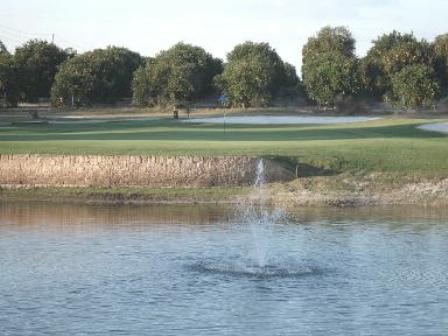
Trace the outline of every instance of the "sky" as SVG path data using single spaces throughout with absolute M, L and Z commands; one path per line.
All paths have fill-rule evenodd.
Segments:
M 388 33 L 395 29 L 402 32 L 413 32 L 417 37 L 431 40 L 437 35 L 448 32 L 446 17 L 448 10 L 448 0 L 221 0 L 75 0 L 0 0 L 0 38 L 10 51 L 32 38 L 51 40 L 54 33 L 54 42 L 64 48 L 71 47 L 81 52 L 110 45 L 122 46 L 138 52 L 145 56 L 152 56 L 180 41 L 201 46 L 217 57 L 223 58 L 237 44 L 248 40 L 270 43 L 284 60 L 294 65 L 300 70 L 301 62 L 301 49 L 309 37 L 315 35 L 320 28 L 327 25 L 343 25 L 350 29 L 357 41 L 357 54 L 363 56 L 371 45 L 371 41 L 383 33 Z

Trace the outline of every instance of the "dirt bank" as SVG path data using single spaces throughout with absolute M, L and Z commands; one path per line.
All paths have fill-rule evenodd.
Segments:
M 41 186 L 48 187 L 130 187 L 134 186 L 145 187 L 193 187 L 226 186 L 240 186 L 252 184 L 255 179 L 256 169 L 259 159 L 255 157 L 243 156 L 181 156 L 169 157 L 161 156 L 95 155 L 0 155 L 0 186 L 13 188 L 26 186 L 31 187 Z M 284 181 L 294 178 L 294 173 L 277 162 L 270 160 L 264 160 L 267 181 Z

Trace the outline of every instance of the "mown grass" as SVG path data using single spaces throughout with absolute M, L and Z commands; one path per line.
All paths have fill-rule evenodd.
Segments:
M 352 124 L 326 125 L 228 125 L 225 133 L 222 125 L 202 124 L 189 124 L 166 119 L 125 120 L 91 122 L 69 121 L 54 123 L 31 124 L 27 123 L 4 123 L 0 125 L 0 154 L 23 153 L 67 154 L 137 154 L 172 155 L 247 155 L 276 157 L 330 172 L 350 172 L 354 173 L 385 172 L 430 176 L 442 176 L 447 173 L 448 163 L 448 136 L 436 133 L 418 130 L 417 125 L 438 121 L 426 119 L 387 118 L 379 120 Z

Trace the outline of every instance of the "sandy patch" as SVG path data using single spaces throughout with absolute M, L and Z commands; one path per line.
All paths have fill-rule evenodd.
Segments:
M 438 124 L 429 124 L 423 125 L 418 127 L 419 129 L 429 131 L 443 133 L 448 134 L 448 123 L 440 123 Z
M 226 124 L 246 124 L 269 125 L 299 124 L 336 124 L 351 123 L 369 121 L 380 119 L 376 117 L 354 116 L 335 116 L 330 117 L 322 116 L 231 116 L 225 118 Z M 196 123 L 202 123 L 223 124 L 224 122 L 224 117 L 211 117 L 209 118 L 202 118 L 182 120 L 183 122 Z

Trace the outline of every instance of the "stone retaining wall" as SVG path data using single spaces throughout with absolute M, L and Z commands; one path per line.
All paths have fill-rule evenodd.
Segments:
M 223 156 L 219 157 L 189 156 L 166 157 L 162 156 L 136 156 L 64 155 L 17 155 L 0 155 L 0 186 L 7 186 L 97 186 L 101 187 L 120 186 L 140 186 L 163 187 L 190 186 L 224 186 L 252 184 L 255 178 L 257 164 L 259 159 L 246 156 Z M 266 177 L 268 181 L 274 181 L 287 180 L 293 178 L 292 173 L 274 161 L 265 160 Z

